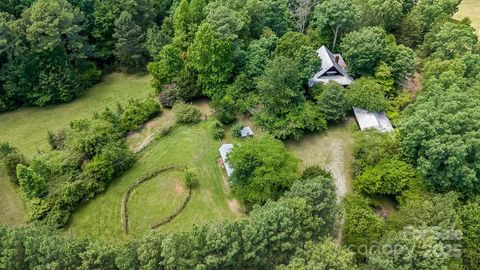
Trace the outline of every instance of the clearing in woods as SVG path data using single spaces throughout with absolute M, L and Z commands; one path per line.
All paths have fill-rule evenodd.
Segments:
M 476 28 L 477 30 L 477 34 L 480 34 L 480 1 L 478 0 L 463 0 L 459 7 L 458 13 L 453 16 L 457 19 L 462 19 L 466 17 L 469 17 L 472 22 L 472 26 Z
M 150 85 L 150 76 L 127 75 L 119 73 L 114 73 L 104 77 L 102 82 L 94 86 L 88 90 L 80 97 L 68 103 L 56 105 L 51 105 L 43 107 L 23 107 L 13 111 L 0 114 L 0 122 L 2 127 L 0 130 L 0 142 L 7 142 L 16 147 L 29 158 L 33 156 L 37 151 L 37 149 L 43 150 L 48 149 L 47 132 L 56 130 L 68 127 L 69 123 L 74 120 L 91 117 L 94 112 L 99 112 L 107 107 L 114 108 L 117 103 L 125 103 L 130 99 L 143 99 L 154 93 Z
M 152 94 L 153 90 L 150 85 L 150 76 L 127 75 L 119 73 L 114 73 L 104 77 L 102 82 L 94 86 L 78 98 L 69 103 L 40 107 L 23 107 L 13 111 L 0 114 L 0 142 L 8 142 L 19 149 L 21 153 L 31 159 L 38 149 L 42 150 L 48 149 L 47 132 L 67 127 L 72 120 L 90 117 L 96 112 L 102 111 L 106 107 L 114 107 L 118 103 L 125 103 L 131 98 L 143 99 Z M 20 194 L 18 188 L 10 182 L 5 173 L 3 168 L 0 168 L 0 224 L 23 224 L 24 210 Z
M 173 172 L 172 175 L 161 173 L 152 181 L 148 181 L 137 189 L 129 206 L 129 224 L 132 224 L 132 234 L 124 235 L 121 219 L 121 203 L 123 196 L 129 185 L 150 172 L 163 166 L 173 164 L 187 166 L 195 171 L 199 179 L 199 185 L 193 191 L 191 200 L 185 209 L 171 222 L 156 229 L 163 232 L 180 231 L 185 231 L 195 224 L 200 224 L 214 220 L 235 219 L 243 216 L 230 205 L 232 197 L 226 184 L 226 176 L 224 170 L 218 164 L 220 142 L 213 139 L 209 129 L 210 121 L 204 121 L 195 125 L 174 127 L 167 135 L 153 140 L 143 151 L 139 152 L 137 164 L 122 176 L 111 183 L 105 193 L 99 195 L 93 200 L 74 212 L 69 224 L 65 229 L 65 233 L 102 239 L 114 242 L 122 242 L 129 239 L 136 234 L 148 231 L 152 221 L 160 219 L 171 212 L 182 199 L 181 178 Z

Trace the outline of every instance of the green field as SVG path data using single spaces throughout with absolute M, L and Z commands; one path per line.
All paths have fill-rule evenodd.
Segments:
M 472 25 L 477 29 L 477 33 L 480 33 L 480 1 L 478 0 L 463 0 L 459 8 L 459 9 L 458 13 L 454 17 L 458 19 L 462 19 L 465 17 L 469 17 L 472 22 Z
M 0 224 L 14 225 L 18 225 L 23 224 L 24 220 L 24 209 L 22 201 L 19 192 L 18 187 L 12 183 L 10 181 L 4 170 L 4 168 L 0 166 Z
M 182 179 L 181 172 L 174 170 L 168 170 L 161 173 L 152 179 L 148 180 L 134 190 L 131 195 L 128 203 L 129 215 L 129 229 L 130 233 L 135 233 L 147 231 L 150 225 L 158 223 L 162 218 L 170 215 L 176 211 L 183 203 L 188 196 L 188 190 L 184 187 Z M 161 195 L 161 199 L 159 199 L 159 195 Z
M 145 98 L 150 95 L 153 91 L 150 86 L 150 76 L 142 76 L 128 75 L 115 73 L 104 77 L 103 81 L 90 89 L 82 96 L 69 103 L 57 105 L 53 105 L 40 108 L 36 107 L 24 107 L 14 111 L 0 114 L 0 142 L 8 142 L 19 149 L 22 153 L 30 157 L 34 155 L 38 149 L 48 149 L 47 134 L 47 130 L 54 130 L 67 127 L 70 121 L 83 118 L 90 117 L 94 112 L 103 110 L 106 107 L 115 106 L 117 102 L 123 103 L 132 98 Z M 17 187 L 8 180 L 2 168 L 0 168 L 0 224 L 19 224 L 23 223 L 24 211 L 22 201 Z
M 118 102 L 124 103 L 133 98 L 143 99 L 153 93 L 150 83 L 150 76 L 144 76 L 126 75 L 118 73 L 114 73 L 105 77 L 102 82 L 96 85 L 90 89 L 82 96 L 69 103 L 57 105 L 52 105 L 40 108 L 36 107 L 24 107 L 14 111 L 0 114 L 0 141 L 7 141 L 17 148 L 24 154 L 30 157 L 37 152 L 37 149 L 48 149 L 47 134 L 48 130 L 55 130 L 66 127 L 73 120 L 89 117 L 95 112 L 103 110 L 106 107 L 113 107 Z
M 120 213 L 122 197 L 129 185 L 144 175 L 163 166 L 171 164 L 185 165 L 195 170 L 199 177 L 199 187 L 193 191 L 192 199 L 186 208 L 170 223 L 159 228 L 160 231 L 183 231 L 194 225 L 217 219 L 228 219 L 237 218 L 243 216 L 232 206 L 237 205 L 229 194 L 224 171 L 217 163 L 219 156 L 218 150 L 220 143 L 212 138 L 208 128 L 209 122 L 203 122 L 194 126 L 182 126 L 176 128 L 166 136 L 155 140 L 144 150 L 139 155 L 138 161 L 133 168 L 111 184 L 105 193 L 98 196 L 74 213 L 70 223 L 65 230 L 65 234 L 70 234 L 98 238 L 115 242 L 121 242 L 127 240 L 133 235 L 146 231 L 153 220 L 158 220 L 164 214 L 175 206 L 168 206 L 168 209 L 162 209 L 164 205 L 176 204 L 176 200 L 172 201 L 172 197 L 178 191 L 176 187 L 178 180 L 162 173 L 151 182 L 135 191 L 132 202 L 129 207 L 130 224 L 133 224 L 132 230 L 134 233 L 127 236 L 123 232 Z M 168 183 L 161 183 L 161 181 L 168 181 Z M 132 217 L 138 220 L 132 221 Z

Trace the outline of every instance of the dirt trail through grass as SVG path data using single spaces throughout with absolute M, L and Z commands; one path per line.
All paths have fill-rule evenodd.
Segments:
M 350 127 L 352 119 L 343 124 L 329 128 L 326 132 L 308 135 L 297 141 L 291 141 L 287 142 L 288 149 L 294 153 L 302 162 L 302 167 L 305 168 L 310 166 L 317 165 L 329 171 L 332 175 L 335 181 L 337 190 L 337 199 L 340 201 L 343 196 L 347 193 L 350 188 L 351 176 L 351 168 L 353 140 L 352 133 Z

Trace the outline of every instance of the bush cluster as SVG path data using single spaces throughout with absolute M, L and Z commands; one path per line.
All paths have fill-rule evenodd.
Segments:
M 182 124 L 190 124 L 199 122 L 201 119 L 201 113 L 194 105 L 185 103 L 186 102 L 181 101 L 174 103 L 173 109 L 175 114 L 176 120 L 177 123 Z
M 93 118 L 73 121 L 68 129 L 58 131 L 54 133 L 50 132 L 48 137 L 52 150 L 37 154 L 28 165 L 19 165 L 15 171 L 22 191 L 28 199 L 27 204 L 27 217 L 29 221 L 38 221 L 53 227 L 61 227 L 67 222 L 71 212 L 84 202 L 88 201 L 98 193 L 104 191 L 109 182 L 131 167 L 135 159 L 133 154 L 127 147 L 124 137 L 130 130 L 138 129 L 143 123 L 156 116 L 160 111 L 159 105 L 154 100 L 137 101 L 132 99 L 126 106 L 117 106 L 116 110 L 107 109 L 101 113 L 95 114 Z M 3 149 L 8 149 L 4 145 Z
M 7 143 L 0 143 L 0 165 L 3 165 L 5 167 L 7 174 L 12 182 L 18 183 L 18 181 L 16 173 L 16 169 L 17 165 L 22 164 L 28 164 L 26 157 L 20 153 L 16 148 Z

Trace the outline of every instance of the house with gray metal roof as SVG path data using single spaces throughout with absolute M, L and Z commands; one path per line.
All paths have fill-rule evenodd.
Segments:
M 343 86 L 348 86 L 355 80 L 349 76 L 346 69 L 346 65 L 341 55 L 339 54 L 334 54 L 328 50 L 325 46 L 323 46 L 316 51 L 317 55 L 321 58 L 322 62 L 322 69 L 311 78 L 308 83 L 308 86 L 311 87 L 315 84 L 320 82 L 323 83 L 327 83 L 331 81 L 335 81 Z

